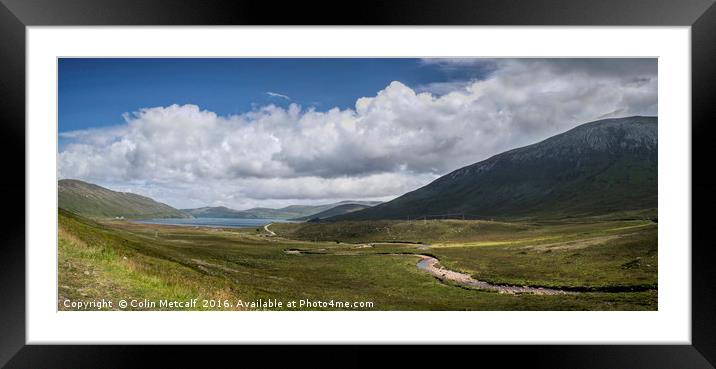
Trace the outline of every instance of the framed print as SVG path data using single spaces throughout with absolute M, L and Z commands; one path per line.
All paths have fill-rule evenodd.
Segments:
M 280 344 L 286 360 L 334 362 L 338 356 L 366 365 L 366 346 L 385 343 L 406 356 L 415 356 L 396 344 L 470 344 L 440 357 L 474 354 L 508 357 L 506 366 L 709 368 L 715 360 L 712 253 L 704 231 L 711 183 L 696 167 L 708 159 L 714 57 L 714 8 L 711 1 L 602 3 L 531 2 L 513 6 L 464 2 L 377 5 L 326 21 L 303 7 L 268 18 L 269 5 L 246 2 L 213 5 L 145 3 L 2 2 L 2 98 L 9 172 L 3 182 L 9 213 L 2 272 L 1 362 L 9 367 L 136 367 L 139 352 L 149 356 L 142 362 L 185 366 L 187 353 L 209 364 L 237 354 L 256 359 L 280 356 L 261 344 Z

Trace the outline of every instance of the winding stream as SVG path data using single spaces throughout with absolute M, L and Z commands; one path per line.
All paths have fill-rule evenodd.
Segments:
M 574 294 L 575 292 L 538 287 L 499 285 L 493 284 L 487 282 L 474 279 L 468 274 L 454 271 L 437 266 L 439 260 L 431 256 L 425 255 L 414 255 L 420 257 L 417 268 L 429 273 L 442 281 L 449 280 L 463 285 L 476 287 L 480 289 L 496 291 L 500 293 L 516 294 L 523 293 L 527 293 L 543 295 L 551 295 Z
M 474 287 L 485 290 L 495 291 L 500 293 L 515 294 L 520 294 L 525 293 L 543 295 L 558 295 L 575 294 L 575 292 L 549 288 L 522 286 L 500 285 L 474 279 L 468 274 L 454 271 L 438 266 L 439 260 L 433 256 L 421 254 L 384 254 L 382 255 L 405 256 L 412 256 L 421 258 L 416 265 L 418 269 L 429 273 L 441 281 L 449 281 L 457 283 L 461 285 Z M 283 252 L 290 255 L 311 254 L 319 254 L 312 252 L 307 252 L 303 250 L 292 249 L 288 249 Z M 369 254 L 345 253 L 327 254 L 330 255 L 342 255 L 346 256 L 371 255 Z M 328 255 L 325 253 L 319 253 L 322 255 Z M 382 254 L 373 254 L 377 256 Z

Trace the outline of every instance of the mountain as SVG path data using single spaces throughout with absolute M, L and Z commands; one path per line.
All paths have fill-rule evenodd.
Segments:
M 290 219 L 296 221 L 319 220 L 329 218 L 334 216 L 346 214 L 361 210 L 363 210 L 371 207 L 370 205 L 366 205 L 353 203 L 347 204 L 342 204 L 318 213 L 298 218 Z
M 267 208 L 253 208 L 245 210 L 236 210 L 225 207 L 206 207 L 194 209 L 182 209 L 182 211 L 199 218 L 230 218 L 261 219 L 295 219 L 309 216 L 346 204 L 350 204 L 370 206 L 376 205 L 382 203 L 377 201 L 355 201 L 350 200 L 322 205 L 290 205 L 279 209 Z
M 328 220 L 400 219 L 427 217 L 504 218 L 527 217 L 546 217 L 551 218 L 607 214 L 618 212 L 657 208 L 657 136 L 658 118 L 636 116 L 626 118 L 608 119 L 587 123 L 538 143 L 498 154 L 483 161 L 458 169 L 421 188 L 375 207 L 334 217 Z
M 58 180 L 58 207 L 84 216 L 95 218 L 108 218 L 121 217 L 133 219 L 166 218 L 190 218 L 191 216 L 165 204 L 157 202 L 150 198 L 135 194 L 113 191 L 97 185 L 73 179 Z

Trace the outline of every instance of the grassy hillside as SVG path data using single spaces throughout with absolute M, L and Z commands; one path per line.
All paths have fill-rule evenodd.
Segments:
M 144 249 L 141 243 L 117 231 L 109 229 L 91 220 L 60 209 L 58 215 L 58 308 L 64 310 L 63 301 L 68 299 L 77 301 L 99 299 L 162 299 L 185 300 L 193 298 L 222 299 L 235 297 L 234 286 L 225 279 L 205 274 L 167 258 L 158 257 Z
M 192 217 L 168 205 L 154 201 L 150 198 L 135 194 L 114 191 L 89 183 L 77 180 L 63 179 L 58 182 L 58 207 L 85 216 L 95 218 L 109 218 L 122 217 L 130 219 L 167 218 L 185 218 Z
M 592 218 L 586 218 L 567 222 L 510 222 L 467 220 L 430 220 L 404 221 L 398 220 L 350 221 L 319 223 L 273 223 L 270 228 L 280 236 L 292 239 L 308 241 L 335 241 L 353 243 L 376 242 L 389 242 L 422 243 L 437 246 L 445 244 L 474 244 L 482 246 L 498 246 L 516 243 L 528 243 L 533 245 L 567 240 L 567 236 L 578 238 L 586 234 L 651 226 L 657 224 L 646 220 L 600 220 Z
M 500 222 L 451 220 L 411 221 L 379 220 L 377 221 L 350 221 L 319 223 L 275 223 L 271 225 L 271 229 L 282 237 L 293 239 L 311 241 L 370 242 L 389 242 L 432 243 L 442 241 L 459 241 L 470 240 L 479 235 L 496 234 L 500 235 L 523 232 L 529 229 L 528 225 L 515 224 Z
M 504 219 L 527 218 L 537 219 L 591 216 L 618 212 L 657 208 L 657 117 L 631 117 L 605 120 L 585 124 L 535 144 L 505 152 L 448 174 L 423 187 L 383 204 L 364 210 L 334 217 L 332 220 L 356 220 L 399 219 L 450 216 L 472 219 Z

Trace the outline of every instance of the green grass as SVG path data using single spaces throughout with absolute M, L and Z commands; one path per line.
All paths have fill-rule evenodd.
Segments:
M 91 221 L 60 210 L 59 217 L 58 252 L 58 308 L 63 309 L 63 300 L 124 299 L 156 299 L 185 300 L 191 298 L 223 299 L 233 296 L 233 285 L 222 278 L 212 277 L 166 259 L 149 256 L 137 251 L 142 246 L 126 238 Z
M 614 235 L 615 238 L 596 236 L 582 240 L 541 245 L 536 247 L 524 246 L 489 247 L 468 247 L 442 248 L 434 251 L 445 267 L 470 273 L 474 278 L 498 284 L 533 285 L 562 288 L 593 289 L 655 289 L 657 285 L 657 230 L 654 226 L 639 229 L 632 233 Z M 593 246 L 582 247 L 591 242 L 596 242 Z
M 494 246 L 516 244 L 520 243 L 527 244 L 544 243 L 583 238 L 588 235 L 600 235 L 613 234 L 630 228 L 655 227 L 655 222 L 642 220 L 602 220 L 583 219 L 558 222 L 507 222 L 468 220 L 420 220 L 414 221 L 392 220 L 370 221 L 347 221 L 328 223 L 276 223 L 271 225 L 271 230 L 286 238 L 310 241 L 373 242 L 395 242 L 426 243 L 435 246 L 458 246 L 481 245 Z
M 434 221 L 425 223 L 375 222 L 352 222 L 348 224 L 274 224 L 270 228 L 283 237 L 268 237 L 265 232 L 252 229 L 205 229 L 113 222 L 96 223 L 60 211 L 60 295 L 81 298 L 119 297 L 128 294 L 137 298 L 214 298 L 250 301 L 257 299 L 344 301 L 371 301 L 375 306 L 371 310 L 656 310 L 657 291 L 607 293 L 591 292 L 562 296 L 508 295 L 445 284 L 416 268 L 417 257 L 409 255 L 384 255 L 388 253 L 426 253 L 438 256 L 442 264 L 458 270 L 486 273 L 480 277 L 506 281 L 519 281 L 523 278 L 546 284 L 598 286 L 599 277 L 581 279 L 572 266 L 560 272 L 546 273 L 570 256 L 559 251 L 541 254 L 520 254 L 516 247 L 525 239 L 569 240 L 633 231 L 622 228 L 641 225 L 633 222 L 604 222 L 588 224 L 551 225 L 464 221 Z M 618 238 L 626 243 L 590 246 L 580 249 L 585 274 L 598 275 L 605 265 L 624 265 L 620 276 L 610 269 L 611 283 L 642 284 L 656 278 L 656 265 L 646 270 L 651 244 L 656 242 L 644 235 L 643 248 L 626 252 L 632 245 L 627 237 Z M 376 241 L 417 241 L 442 243 L 426 250 L 415 244 L 381 243 Z M 518 255 L 514 262 L 535 264 L 532 274 L 506 262 L 512 254 Z M 470 246 L 473 242 L 510 242 L 507 246 Z M 285 249 L 309 250 L 317 254 L 287 255 Z M 347 242 L 363 242 L 374 241 L 373 247 L 361 248 Z M 647 279 L 639 280 L 633 273 L 641 273 Z M 550 262 L 551 255 L 560 256 Z
M 324 223 L 276 223 L 271 225 L 271 229 L 278 234 L 287 238 L 311 241 L 373 242 L 404 242 L 419 243 L 424 242 L 431 243 L 445 241 L 463 241 L 472 240 L 476 237 L 492 235 L 499 237 L 506 234 L 519 233 L 530 230 L 531 226 L 527 224 L 515 224 L 499 222 L 483 221 L 441 220 L 424 220 L 404 221 L 385 220 L 383 221 L 348 221 Z

